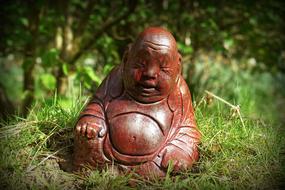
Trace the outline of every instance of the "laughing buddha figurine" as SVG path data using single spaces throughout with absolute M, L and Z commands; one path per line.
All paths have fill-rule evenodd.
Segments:
M 162 177 L 166 175 L 167 169 L 171 162 L 174 172 L 182 171 L 191 168 L 193 163 L 198 160 L 198 145 L 200 141 L 200 134 L 196 126 L 189 88 L 186 83 L 181 74 L 181 56 L 178 52 L 176 42 L 172 34 L 163 28 L 155 27 L 150 27 L 140 33 L 134 44 L 127 49 L 123 57 L 122 63 L 112 70 L 99 87 L 89 103 L 81 114 L 75 127 L 74 164 L 75 168 L 80 168 L 86 164 L 90 165 L 96 168 L 101 168 L 109 164 L 115 166 L 121 171 L 129 172 L 132 171 L 143 176 L 155 176 Z

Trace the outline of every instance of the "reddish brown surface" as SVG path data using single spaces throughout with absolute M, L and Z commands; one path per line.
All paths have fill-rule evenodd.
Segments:
M 74 166 L 79 169 L 83 164 L 88 164 L 95 167 L 102 167 L 108 164 L 114 164 L 119 170 L 126 171 L 134 171 L 144 176 L 164 176 L 171 159 L 173 162 L 175 171 L 191 168 L 192 164 L 198 159 L 198 154 L 197 145 L 200 139 L 200 134 L 195 123 L 190 93 L 187 85 L 181 75 L 181 57 L 177 50 L 176 42 L 172 35 L 164 29 L 160 28 L 149 28 L 142 32 L 139 36 L 135 43 L 126 51 L 122 63 L 118 67 L 114 68 L 102 83 L 96 92 L 93 98 L 81 114 L 75 130 Z

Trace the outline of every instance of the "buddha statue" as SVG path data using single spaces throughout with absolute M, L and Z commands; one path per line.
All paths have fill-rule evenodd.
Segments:
M 188 87 L 181 74 L 181 56 L 178 51 L 175 39 L 170 32 L 162 28 L 156 27 L 151 27 L 144 30 L 138 37 L 134 43 L 125 51 L 121 64 L 114 68 L 104 80 L 95 93 L 92 99 L 81 113 L 75 128 L 74 161 L 75 168 L 80 168 L 86 163 L 98 169 L 111 164 L 117 167 L 120 171 L 133 172 L 146 177 L 153 176 L 164 177 L 171 162 L 173 166 L 173 170 L 177 172 L 190 169 L 192 165 L 198 158 L 198 151 L 197 147 L 200 140 L 200 134 L 197 128 L 195 121 L 190 92 Z

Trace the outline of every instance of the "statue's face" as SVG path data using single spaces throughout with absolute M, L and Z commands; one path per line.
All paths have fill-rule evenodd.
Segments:
M 123 75 L 124 81 L 124 85 L 126 89 L 128 94 L 138 101 L 144 103 L 151 103 L 159 101 L 167 97 L 177 82 L 180 71 L 180 56 L 176 49 L 176 43 L 174 49 L 173 42 L 165 37 L 147 36 L 136 43 L 134 47 L 130 51 L 124 66 Z

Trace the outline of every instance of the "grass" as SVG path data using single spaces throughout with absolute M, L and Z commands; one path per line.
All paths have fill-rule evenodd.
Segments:
M 6 123 L 2 122 L 0 130 L 0 185 L 1 189 L 280 189 L 284 179 L 284 164 L 283 160 L 285 136 L 284 126 L 278 117 L 283 111 L 277 108 L 275 102 L 279 95 L 273 87 L 274 79 L 270 74 L 252 74 L 248 72 L 236 72 L 230 67 L 216 66 L 208 73 L 215 73 L 207 78 L 207 85 L 200 86 L 201 93 L 194 98 L 195 111 L 197 123 L 202 134 L 202 141 L 200 147 L 200 157 L 199 162 L 195 164 L 192 170 L 173 176 L 169 172 L 166 178 L 155 181 L 148 181 L 138 178 L 133 179 L 132 175 L 124 176 L 119 176 L 113 173 L 111 168 L 103 171 L 89 170 L 87 175 L 81 175 L 69 172 L 71 160 L 73 141 L 72 129 L 79 113 L 86 102 L 86 97 L 76 96 L 67 100 L 55 96 L 52 100 L 36 104 L 31 111 L 27 119 L 16 117 Z M 229 106 L 218 100 L 208 96 L 201 89 L 212 91 L 217 95 L 235 105 L 239 104 L 241 108 L 241 114 L 244 121 L 244 128 L 241 122 L 240 118 Z M 224 72 L 228 75 L 220 74 Z

